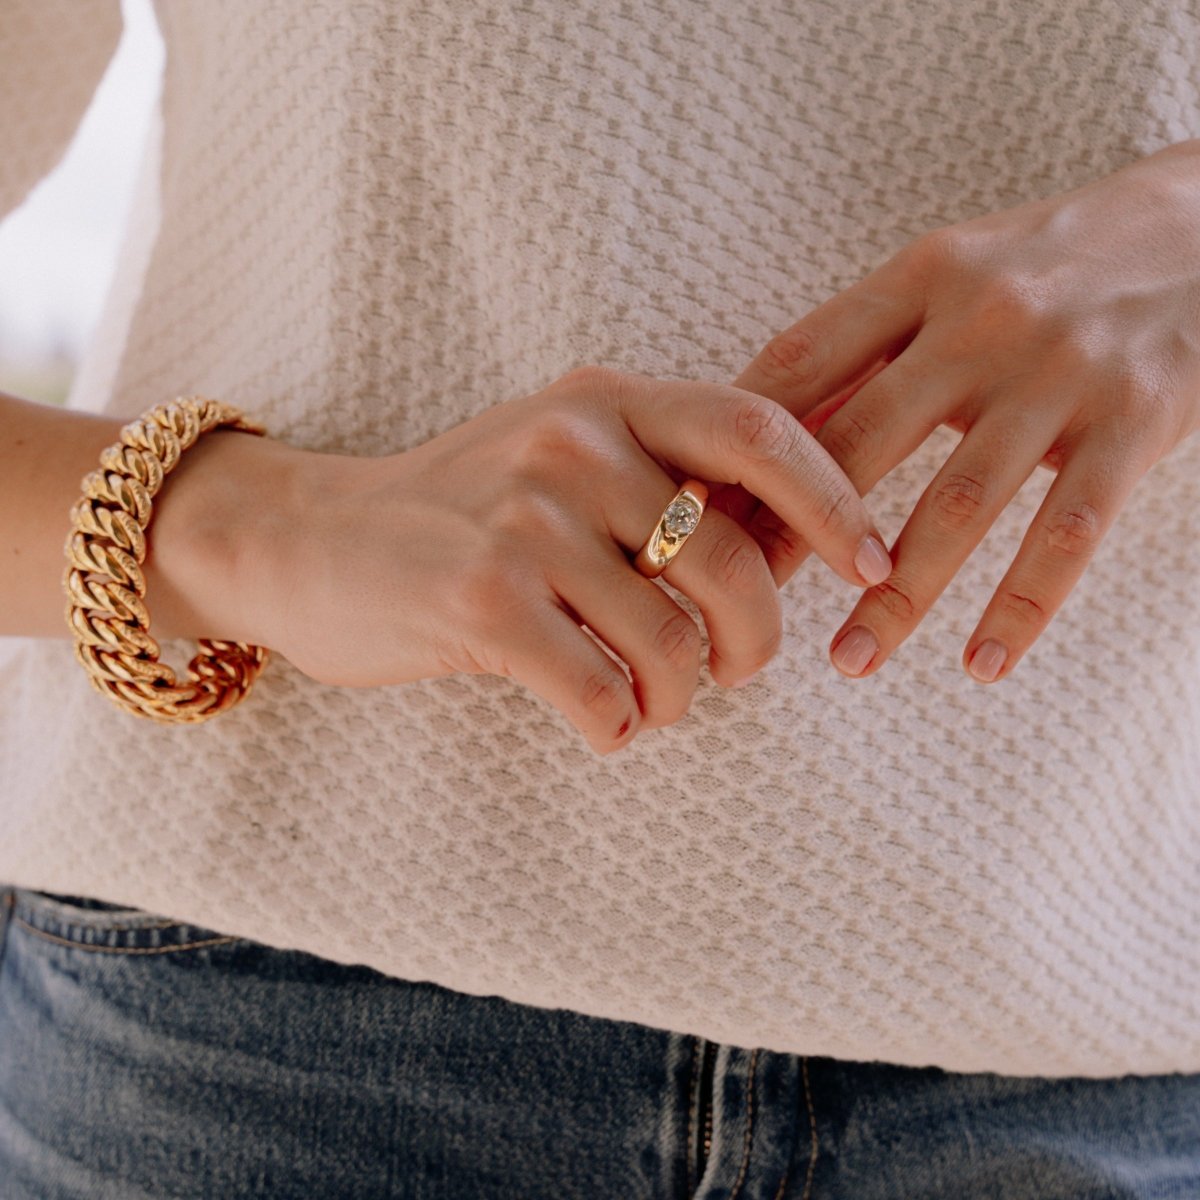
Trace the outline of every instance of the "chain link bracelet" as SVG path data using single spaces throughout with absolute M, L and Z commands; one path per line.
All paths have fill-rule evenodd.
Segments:
M 70 509 L 71 527 L 64 549 L 69 563 L 62 580 L 68 601 L 67 622 L 75 637 L 74 652 L 94 687 L 127 712 L 163 723 L 197 723 L 223 712 L 244 698 L 268 660 L 268 649 L 240 642 L 198 639 L 200 651 L 187 666 L 188 680 L 180 684 L 172 668 L 159 661 L 159 645 L 150 635 L 143 563 L 147 550 L 146 530 L 152 518 L 153 500 L 165 478 L 202 433 L 225 426 L 262 436 L 266 431 L 231 405 L 195 395 L 155 406 L 122 428 L 119 441 L 102 451 L 99 468 L 82 479 L 82 496 Z

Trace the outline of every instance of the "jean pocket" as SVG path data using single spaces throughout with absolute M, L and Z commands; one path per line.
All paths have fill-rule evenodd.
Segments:
M 151 913 L 134 907 L 91 898 L 15 887 L 11 891 L 11 935 L 19 931 L 59 945 L 100 953 L 144 955 L 186 952 L 248 940 L 169 916 Z

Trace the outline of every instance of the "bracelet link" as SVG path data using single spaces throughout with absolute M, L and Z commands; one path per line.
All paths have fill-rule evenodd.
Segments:
M 186 682 L 180 683 L 171 667 L 159 661 L 159 645 L 150 634 L 143 563 L 147 552 L 146 529 L 152 519 L 154 498 L 166 477 L 201 434 L 222 425 L 262 436 L 266 430 L 229 404 L 194 395 L 155 406 L 121 429 L 120 440 L 100 453 L 100 466 L 81 480 L 82 495 L 70 510 L 71 529 L 63 547 L 68 563 L 63 579 L 67 623 L 75 638 L 74 653 L 94 687 L 127 712 L 163 723 L 195 723 L 209 719 L 244 699 L 270 657 L 265 646 L 198 638 L 199 652 L 188 665 Z

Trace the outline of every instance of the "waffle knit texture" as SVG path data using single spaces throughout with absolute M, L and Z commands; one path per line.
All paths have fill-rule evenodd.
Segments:
M 1200 1072 L 1200 437 L 1191 437 L 1141 479 L 1078 587 L 1010 680 L 984 688 L 963 673 L 959 654 L 1054 476 L 1039 467 L 917 630 L 872 679 L 846 680 L 828 664 L 827 645 L 858 593 L 814 558 L 783 588 L 784 647 L 749 688 L 726 692 L 704 670 L 689 714 L 608 757 L 595 756 L 559 711 L 507 677 L 461 675 L 367 690 L 318 685 L 276 654 L 247 702 L 201 727 L 165 728 L 127 716 L 93 692 L 64 639 L 13 639 L 0 656 L 0 880 L 103 898 L 400 977 L 787 1052 L 1022 1075 Z M 1069 189 L 1200 131 L 1200 10 L 1194 0 L 912 0 L 621 0 L 564 7 L 558 0 L 359 0 L 354 4 L 157 3 L 168 55 L 162 103 L 118 276 L 70 405 L 127 417 L 176 394 L 205 393 L 241 407 L 280 440 L 357 456 L 399 453 L 588 362 L 665 378 L 730 382 L 771 335 L 854 282 L 924 231 Z M 7 0 L 0 23 L 0 199 L 13 207 L 61 153 L 120 35 L 117 0 Z M 881 531 L 891 540 L 959 437 L 943 426 L 867 497 Z M 164 660 L 186 663 L 191 643 L 166 641 Z

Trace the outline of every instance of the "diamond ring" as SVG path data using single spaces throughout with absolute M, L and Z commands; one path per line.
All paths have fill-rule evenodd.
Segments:
M 652 532 L 634 559 L 634 567 L 646 577 L 653 578 L 662 572 L 697 526 L 704 511 L 708 496 L 706 484 L 694 479 L 688 479 L 679 488 L 675 496 L 667 505 Z

